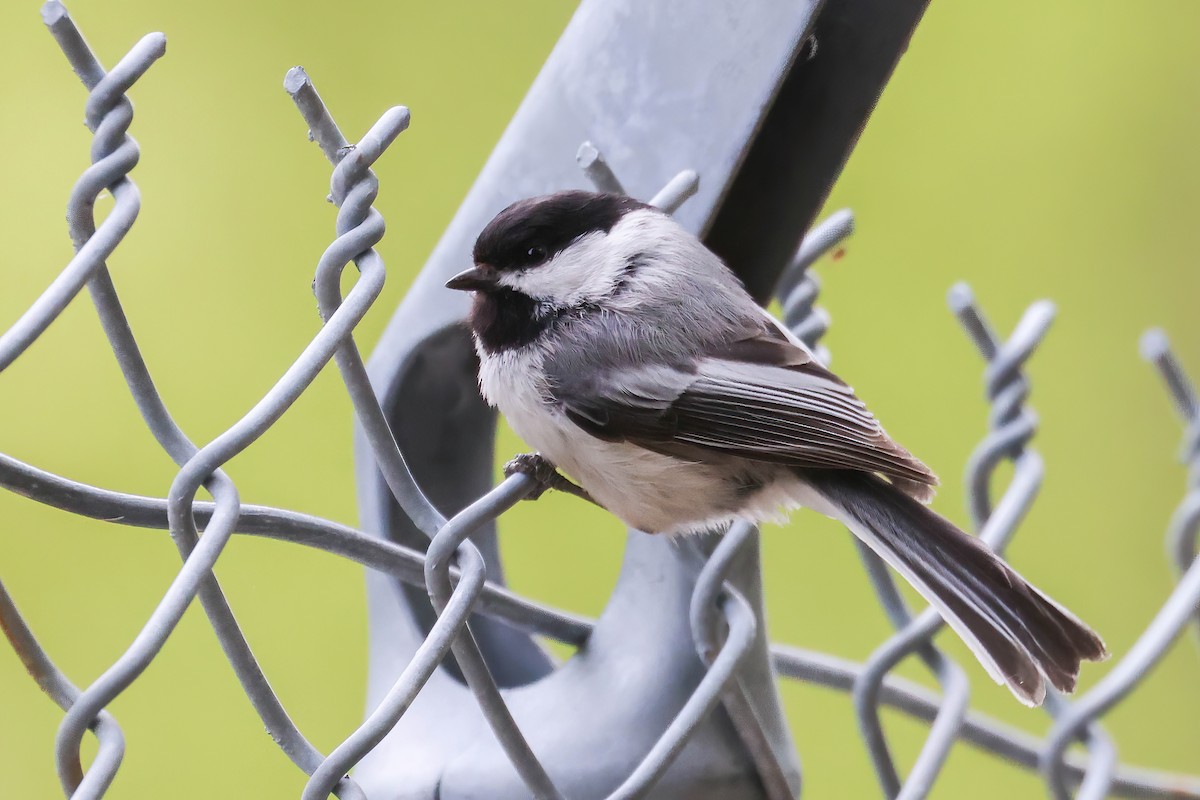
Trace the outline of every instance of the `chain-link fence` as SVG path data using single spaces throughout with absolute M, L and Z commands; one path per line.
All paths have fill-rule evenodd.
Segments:
M 180 468 L 166 499 L 134 496 L 78 483 L 0 454 L 0 485 L 72 514 L 169 531 L 183 560 L 180 570 L 134 641 L 100 677 L 81 690 L 56 668 L 0 584 L 0 624 L 34 679 L 65 712 L 53 749 L 65 795 L 100 798 L 110 786 L 125 752 L 122 730 L 105 707 L 136 682 L 197 596 L 248 698 L 278 746 L 309 778 L 303 797 L 368 797 L 418 795 L 390 783 L 404 776 L 370 758 L 404 719 L 429 720 L 416 707 L 423 697 L 449 697 L 438 684 L 450 672 L 504 753 L 502 764 L 472 764 L 485 777 L 474 795 L 440 782 L 435 796 L 504 796 L 490 769 L 513 774 L 519 792 L 541 798 L 634 798 L 703 785 L 703 767 L 681 756 L 690 750 L 748 765 L 748 782 L 714 789 L 710 796 L 788 798 L 800 793 L 800 772 L 774 696 L 774 675 L 848 691 L 885 797 L 927 797 L 953 744 L 960 740 L 1042 775 L 1053 797 L 1200 797 L 1200 779 L 1121 766 L 1099 719 L 1143 681 L 1192 618 L 1200 601 L 1200 401 L 1159 331 L 1145 335 L 1143 354 L 1158 367 L 1184 422 L 1189 488 L 1171 523 L 1167 541 L 1179 572 L 1178 586 L 1139 640 L 1094 688 L 1071 701 L 1051 694 L 1045 708 L 1055 721 L 1048 739 L 1037 739 L 968 709 L 968 677 L 932 640 L 943 623 L 931 609 L 911 610 L 877 556 L 862 548 L 862 561 L 895 631 L 864 664 L 765 641 L 757 573 L 757 531 L 737 524 L 721 538 L 697 538 L 678 548 L 687 578 L 680 587 L 686 628 L 688 656 L 676 672 L 667 664 L 655 676 L 657 692 L 686 687 L 676 704 L 641 710 L 644 730 L 619 732 L 630 752 L 604 769 L 568 760 L 538 742 L 537 721 L 514 690 L 547 682 L 552 668 L 510 634 L 534 634 L 584 649 L 603 649 L 592 640 L 597 623 L 514 594 L 494 579 L 493 552 L 472 537 L 535 488 L 529 476 L 512 476 L 447 519 L 422 493 L 397 442 L 393 409 L 381 402 L 352 336 L 384 285 L 383 262 L 374 249 L 384 234 L 383 219 L 372 205 L 379 187 L 371 168 L 409 124 L 407 109 L 392 108 L 355 144 L 348 143 L 302 69 L 289 70 L 284 82 L 313 138 L 333 166 L 331 199 L 338 208 L 335 239 L 318 261 L 314 285 L 324 326 L 279 380 L 243 418 L 207 444 L 197 447 L 176 424 L 154 386 L 105 264 L 137 219 L 140 199 L 129 173 L 139 160 L 138 144 L 127 134 L 134 115 L 126 93 L 166 50 L 162 34 L 147 35 L 110 70 L 104 70 L 62 5 L 52 0 L 42 9 L 45 23 L 88 92 L 85 120 L 94 134 L 92 162 L 71 191 L 68 220 L 76 255 L 21 317 L 0 336 L 0 371 L 20 356 L 86 286 L 134 400 L 156 440 Z M 234 531 L 314 547 L 362 564 L 399 586 L 415 587 L 432 601 L 418 644 L 379 692 L 365 722 L 329 754 L 320 753 L 292 722 L 253 654 L 211 569 Z M 331 359 L 338 366 L 375 469 L 409 524 L 428 538 L 419 548 L 293 511 L 244 504 L 222 465 L 256 441 L 293 404 Z M 984 359 L 990 429 L 968 463 L 972 518 L 979 536 L 1001 553 L 1032 504 L 1043 477 L 1042 461 L 1030 444 L 1037 429 L 1023 367 L 1046 335 L 1055 312 L 1051 303 L 1034 303 L 1006 340 L 992 331 L 966 285 L 953 287 L 949 304 Z M 842 211 L 808 232 L 776 288 L 787 324 L 825 360 L 829 355 L 819 343 L 830 321 L 816 303 L 820 284 L 807 267 L 849 236 L 854 219 Z M 929 733 L 915 761 L 902 777 L 879 719 L 885 706 L 929 723 Z M 649 202 L 673 213 L 695 193 L 702 175 L 687 169 L 668 182 Z M 625 191 L 599 150 L 586 142 L 578 151 L 579 166 L 599 190 Z M 913 654 L 925 664 L 942 689 L 936 694 L 893 674 L 894 667 Z M 707 732 L 719 707 L 732 737 L 715 742 Z M 97 226 L 94 202 L 104 190 L 113 194 L 113 209 Z M 992 495 L 995 471 L 1007 462 L 1012 474 L 999 498 Z M 85 767 L 80 748 L 89 730 L 99 742 L 95 757 Z M 360 273 L 343 297 L 341 274 L 352 262 Z M 497 643 L 511 645 L 507 665 L 492 653 Z M 346 775 L 362 761 L 366 781 Z M 202 487 L 215 498 L 210 504 L 195 499 Z

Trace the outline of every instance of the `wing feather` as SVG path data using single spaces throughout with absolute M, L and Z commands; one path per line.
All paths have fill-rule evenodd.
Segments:
M 848 469 L 884 475 L 913 496 L 926 501 L 938 480 L 930 469 L 890 438 L 852 389 L 817 362 L 805 347 L 772 325 L 757 325 L 745 333 L 671 365 L 614 365 L 605 370 L 550 371 L 550 394 L 572 420 L 590 434 L 609 441 L 629 441 L 652 450 L 675 453 L 685 450 L 717 453 L 802 468 Z M 592 376 L 581 380 L 579 372 Z

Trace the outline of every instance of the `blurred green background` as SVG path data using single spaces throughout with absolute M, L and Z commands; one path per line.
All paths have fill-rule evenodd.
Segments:
M 1174 455 L 1181 430 L 1157 377 L 1137 356 L 1137 335 L 1150 324 L 1168 328 L 1184 361 L 1200 379 L 1200 223 L 1200 48 L 1200 4 L 1051 3 L 934 3 L 830 199 L 829 208 L 854 207 L 860 226 L 843 260 L 821 265 L 836 365 L 901 440 L 944 475 L 938 509 L 965 524 L 961 464 L 985 428 L 979 363 L 945 306 L 946 288 L 967 278 L 998 328 L 1008 331 L 1029 301 L 1046 296 L 1059 303 L 1059 321 L 1031 368 L 1048 483 L 1010 553 L 1019 568 L 1101 630 L 1118 657 L 1128 649 L 1170 590 L 1161 536 L 1184 480 Z M 138 2 L 77 2 L 71 10 L 108 65 L 148 30 L 166 31 L 170 52 L 134 90 L 144 211 L 110 265 L 158 385 L 179 422 L 198 441 L 207 441 L 244 413 L 278 377 L 318 328 L 310 282 L 316 259 L 332 235 L 333 209 L 324 202 L 329 171 L 279 84 L 287 67 L 303 62 L 352 139 L 392 103 L 411 106 L 414 124 L 379 166 L 390 283 L 357 335 L 368 351 L 458 205 L 573 10 L 566 2 L 344 4 Z M 263 732 L 198 608 L 193 608 L 143 678 L 112 706 L 129 739 L 114 797 L 295 797 L 304 779 Z M 77 683 L 89 683 L 129 644 L 175 573 L 178 557 L 166 534 L 88 523 L 0 492 L 0 574 L 49 652 Z M 304 733 L 326 753 L 360 721 L 363 710 L 366 639 L 362 574 L 357 566 L 309 550 L 238 537 L 226 549 L 217 572 L 266 671 Z M 89 159 L 83 91 L 40 23 L 35 2 L 0 4 L 0 231 L 4 245 L 0 325 L 14 321 L 71 256 L 62 217 L 68 190 Z M 0 380 L 0 450 L 66 476 L 125 491 L 163 496 L 175 472 L 138 419 L 88 301 L 82 297 Z M 845 534 L 804 513 L 790 527 L 765 532 L 766 583 L 774 638 L 863 660 L 888 632 Z M 349 404 L 332 369 L 261 442 L 228 466 L 246 502 L 273 504 L 354 523 Z M 599 613 L 618 569 L 623 532 L 614 519 L 565 498 L 516 508 L 504 521 L 506 562 L 515 588 L 585 614 Z M 1129 762 L 1200 771 L 1200 691 L 1194 642 L 1184 641 L 1107 723 Z M 788 683 L 782 691 L 805 766 L 808 798 L 878 796 L 845 695 Z M 0 796 L 51 797 L 58 792 L 51 745 L 61 714 L 28 680 L 14 654 L 0 645 Z M 1034 776 L 956 747 L 934 797 L 1037 797 L 1044 791 Z M 972 673 L 977 707 L 1036 733 L 1048 723 L 991 684 L 956 639 L 940 640 Z M 922 726 L 888 714 L 903 764 L 917 752 Z M 1082 687 L 1092 686 L 1113 662 L 1084 669 Z M 505 437 L 501 455 L 520 447 Z

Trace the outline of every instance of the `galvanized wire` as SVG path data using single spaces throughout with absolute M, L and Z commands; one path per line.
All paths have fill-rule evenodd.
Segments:
M 852 234 L 854 227 L 854 215 L 849 209 L 843 209 L 835 212 L 811 230 L 803 239 L 795 254 L 782 275 L 776 289 L 776 295 L 782 307 L 784 322 L 796 336 L 806 343 L 820 362 L 828 366 L 831 360 L 830 351 L 819 342 L 828 330 L 831 321 L 828 313 L 816 304 L 821 286 L 818 276 L 809 269 L 813 263 L 839 246 Z
M 245 504 L 239 525 L 239 532 L 323 550 L 387 574 L 411 585 L 423 585 L 423 555 L 417 551 L 372 537 L 341 524 L 292 511 Z M 160 529 L 167 529 L 166 501 L 111 491 L 69 480 L 0 454 L 0 486 L 58 509 L 111 524 Z M 590 633 L 594 622 L 511 594 L 506 588 L 485 582 L 476 611 L 570 646 L 581 646 Z M 780 676 L 842 691 L 850 691 L 864 666 L 838 657 L 784 645 L 772 646 L 773 663 Z M 1037 769 L 1043 741 L 977 712 L 970 712 L 959 737 L 965 742 L 1027 769 Z M 1115 796 L 1135 798 L 1200 798 L 1200 779 L 1136 768 L 1119 768 L 1112 790 Z M 888 674 L 879 702 L 924 722 L 932 721 L 940 705 L 940 696 L 904 678 Z M 1073 754 L 1066 754 L 1067 780 L 1077 783 L 1083 778 L 1084 766 Z M 214 505 L 200 502 L 194 507 L 198 522 L 205 524 Z
M 875 652 L 855 690 L 856 712 L 885 796 L 907 798 L 924 798 L 930 791 L 966 717 L 970 689 L 964 672 L 932 645 L 932 636 L 944 626 L 938 613 L 927 608 L 919 617 L 905 621 L 898 633 Z M 949 304 L 986 361 L 986 394 L 992 406 L 988 434 L 968 460 L 967 480 L 972 517 L 981 539 L 1001 554 L 1035 499 L 1044 475 L 1042 459 L 1028 444 L 1036 432 L 1036 417 L 1025 406 L 1030 386 L 1021 369 L 1047 333 L 1054 316 L 1054 307 L 1045 301 L 1031 305 L 1007 342 L 1000 342 L 984 318 L 967 285 L 959 284 L 950 291 Z M 877 710 L 883 675 L 911 653 L 919 654 L 935 673 L 944 691 L 943 706 L 906 781 L 901 782 L 889 751 Z M 1097 729 L 1088 731 L 1087 743 L 1094 757 L 1087 776 L 1089 784 L 1109 784 L 1115 759 L 1104 733 Z M 908 616 L 902 600 L 870 551 L 864 554 L 877 587 L 888 586 L 880 595 L 894 621 Z M 990 497 L 993 473 L 1004 460 L 1011 460 L 1015 471 L 999 504 L 994 510 Z M 1050 693 L 1045 708 L 1054 716 L 1062 710 L 1063 701 Z
M 136 345 L 103 261 L 132 225 L 140 202 L 135 184 L 125 174 L 137 163 L 138 145 L 124 133 L 132 119 L 132 107 L 123 92 L 164 52 L 165 39 L 160 33 L 147 36 L 107 76 L 62 5 L 54 1 L 43 6 L 43 19 L 73 68 L 90 91 L 86 121 L 95 134 L 92 165 L 73 189 L 67 216 L 76 257 L 41 300 L 60 287 L 66 288 L 38 319 L 27 313 L 21 322 L 32 321 L 31 328 L 44 329 L 82 285 L 73 272 L 86 279 L 98 313 L 140 411 L 158 441 L 178 463 L 187 459 L 197 450 L 174 423 L 157 394 Z M 58 769 L 65 791 L 80 797 L 99 797 L 112 779 L 119 762 L 94 763 L 85 775 L 79 760 L 79 742 L 101 708 L 145 668 L 196 591 L 196 580 L 204 577 L 195 566 L 189 575 L 181 572 L 143 632 L 119 662 L 75 700 L 60 727 L 56 750 Z M 263 698 L 255 705 L 268 729 L 293 757 L 316 761 L 320 757 L 297 731 L 267 685 L 213 579 L 207 579 L 200 593 L 215 628 L 226 633 L 226 653 L 249 695 Z M 229 480 L 218 472 L 208 487 L 225 509 L 236 514 L 237 494 Z M 117 204 L 97 232 L 92 216 L 95 197 L 107 187 Z M 182 553 L 188 554 L 195 543 L 185 535 L 176 540 Z M 222 541 L 215 532 L 210 541 L 218 551 Z M 14 356 L 5 355 L 0 364 L 9 364 Z
M 758 533 L 754 526 L 739 522 L 730 527 L 706 561 L 698 577 L 690 608 L 690 623 L 698 654 L 711 669 L 719 655 L 722 638 L 730 635 L 728 629 L 733 623 L 728 605 L 736 605 L 738 615 L 754 620 L 753 609 L 742 594 L 726 580 L 732 569 L 734 560 Z M 739 734 L 756 767 L 767 798 L 790 798 L 797 793 L 790 784 L 779 758 L 756 716 L 746 688 L 736 679 L 721 693 L 721 702 Z
M 21 615 L 4 585 L 0 581 L 0 626 L 29 673 L 43 691 L 65 712 L 79 699 L 80 691 L 56 666 L 38 642 Z M 88 726 L 97 739 L 98 747 L 93 763 L 86 776 L 80 775 L 77 782 L 83 791 L 98 796 L 105 792 L 116 774 L 125 752 L 124 736 L 114 717 L 102 709 Z
M 955 741 L 963 736 L 969 713 L 969 683 L 962 669 L 933 646 L 931 638 L 945 623 L 931 607 L 914 619 L 881 558 L 855 540 L 882 607 L 898 633 L 880 646 L 853 680 L 852 688 L 859 725 L 885 798 L 924 798 L 930 793 Z M 1007 342 L 999 342 L 966 284 L 957 284 L 949 294 L 949 304 L 985 360 L 986 395 L 990 403 L 989 432 L 968 460 L 967 478 L 971 514 L 981 539 L 1001 554 L 1036 497 L 1045 471 L 1040 456 L 1027 446 L 1036 431 L 1036 417 L 1024 406 L 1030 387 L 1021 369 L 1048 331 L 1054 315 L 1053 305 L 1044 301 L 1031 306 Z M 1118 787 L 1116 747 L 1093 720 L 1098 714 L 1077 711 L 1051 688 L 1044 707 L 1059 723 L 1061 741 L 1042 751 L 1038 763 L 1061 798 L 1066 796 L 1066 774 L 1080 784 L 1079 798 L 1100 798 L 1117 789 L 1156 791 L 1150 785 Z M 906 781 L 900 779 L 879 716 L 887 674 L 909 654 L 920 655 L 944 691 L 932 713 L 930 733 Z M 778 291 L 788 326 L 827 364 L 828 352 L 819 343 L 831 320 L 816 304 L 820 283 L 807 269 L 816 255 L 834 248 L 853 230 L 853 217 L 845 210 L 834 215 L 808 236 L 781 281 Z M 1184 458 L 1193 459 L 1192 482 L 1200 487 L 1200 441 L 1196 395 L 1158 333 L 1150 333 L 1143 349 L 1159 366 L 1189 427 Z M 1200 501 L 1193 510 L 1186 499 L 1168 540 L 1182 564 L 1195 553 L 1200 516 Z M 1014 473 L 999 505 L 993 508 L 991 490 L 993 472 L 1005 459 L 1014 462 Z M 1090 755 L 1085 769 L 1068 768 L 1062 753 L 1073 738 L 1083 741 Z M 1167 780 L 1161 791 L 1190 791 Z M 1127 693 L 1133 688 L 1121 677 L 1116 683 Z M 1161 651 L 1147 650 L 1145 659 L 1161 657 Z M 1123 695 L 1110 697 L 1113 704 Z
M 875 652 L 855 681 L 852 692 L 859 727 L 886 797 L 902 796 L 923 797 L 930 789 L 966 716 L 969 699 L 969 681 L 961 668 L 938 650 L 929 641 L 942 619 L 930 610 L 914 619 L 883 560 L 855 537 L 855 543 L 884 612 L 898 632 Z M 880 695 L 886 675 L 909 654 L 917 653 L 936 677 L 943 693 L 927 742 L 903 789 L 879 719 Z M 830 352 L 819 342 L 830 326 L 829 314 L 816 305 L 820 289 L 819 279 L 807 269 L 818 257 L 840 245 L 853 232 L 853 215 L 845 209 L 834 214 L 805 238 L 780 282 L 777 293 L 782 303 L 786 322 L 823 364 L 829 364 Z
M 1171 351 L 1167 338 L 1161 331 L 1152 330 L 1142 338 L 1142 352 L 1159 370 L 1185 425 L 1183 457 L 1188 467 L 1188 491 L 1173 515 L 1167 533 L 1168 550 L 1182 573 L 1175 588 L 1133 646 L 1098 683 L 1061 714 L 1052 730 L 1040 764 L 1054 797 L 1063 800 L 1071 797 L 1062 760 L 1066 749 L 1082 730 L 1110 710 L 1147 678 L 1200 608 L 1200 559 L 1194 557 L 1197 537 L 1200 533 L 1200 409 L 1193 386 Z M 1080 792 L 1078 798 L 1103 798 L 1103 786 L 1098 785 L 1088 793 Z
M 881 601 L 898 631 L 868 659 L 866 671 L 854 689 L 855 706 L 860 726 L 886 797 L 920 798 L 928 795 L 964 721 L 969 701 L 969 684 L 964 671 L 932 644 L 932 636 L 945 625 L 935 610 L 928 608 L 913 618 L 879 558 L 865 548 L 859 547 Z M 989 397 L 995 405 L 991 421 L 992 431 L 976 451 L 968 470 L 974 491 L 989 491 L 992 470 L 999 464 L 998 456 L 1006 454 L 1016 460 L 1016 472 L 1003 501 L 1010 513 L 997 515 L 991 526 L 990 502 L 983 500 L 987 515 L 976 518 L 982 537 L 994 550 L 1001 553 L 1033 500 L 1043 473 L 1040 457 L 1024 448 L 1036 429 L 1032 415 L 1022 407 L 1028 388 L 1020 369 L 1049 328 L 1054 312 L 1049 304 L 1036 304 L 1029 309 L 1010 341 L 1001 347 L 982 319 L 965 284 L 951 290 L 950 303 L 989 362 Z M 918 654 L 934 673 L 943 691 L 943 704 L 907 780 L 901 783 L 886 742 L 878 712 L 878 696 L 884 675 L 910 654 Z
M 680 712 L 628 779 L 609 796 L 609 800 L 629 800 L 644 797 L 686 744 L 691 735 L 714 709 L 728 690 L 733 692 L 734 674 L 753 643 L 757 621 L 747 602 L 731 588 L 720 596 L 717 608 L 727 621 L 728 627 L 724 642 L 710 662 L 704 677 Z M 765 784 L 767 789 L 778 785 L 777 781 Z M 762 777 L 770 779 L 769 774 Z
M 374 248 L 385 232 L 382 217 L 372 206 L 380 187 L 370 168 L 409 123 L 407 108 L 388 110 L 357 144 L 348 143 L 302 68 L 290 70 L 284 82 L 322 152 L 334 166 L 329 197 L 337 206 L 336 237 L 318 261 L 314 286 L 323 327 L 274 386 L 242 419 L 202 448 L 195 446 L 174 421 L 152 383 L 105 264 L 137 218 L 141 198 L 129 174 L 139 160 L 138 144 L 127 134 L 134 114 L 126 93 L 165 51 L 165 37 L 151 33 L 106 73 L 59 2 L 43 7 L 43 19 L 89 93 L 85 119 L 93 132 L 92 163 L 72 189 L 67 223 L 76 254 L 26 312 L 0 336 L 0 371 L 21 355 L 86 285 L 134 401 L 158 443 L 180 468 L 167 498 L 141 497 L 81 484 L 0 454 L 0 485 L 34 500 L 91 518 L 170 531 L 184 563 L 136 639 L 108 670 L 81 692 L 52 664 L 0 583 L 0 626 L 36 681 L 66 712 L 56 740 L 56 764 L 67 796 L 100 798 L 112 783 L 124 751 L 123 733 L 105 709 L 153 660 L 195 596 L 200 602 L 246 695 L 281 749 L 309 778 L 302 797 L 365 797 L 347 774 L 397 723 L 451 652 L 487 722 L 533 797 L 563 797 L 527 738 L 492 676 L 468 620 L 476 612 L 574 646 L 586 643 L 594 622 L 524 598 L 486 579 L 485 562 L 470 536 L 535 489 L 532 478 L 515 474 L 447 521 L 432 505 L 413 478 L 368 378 L 352 334 L 384 286 L 384 264 Z M 1030 769 L 1041 768 L 1057 798 L 1079 783 L 1079 797 L 1200 797 L 1200 779 L 1119 767 L 1112 743 L 1094 723 L 1142 681 L 1196 611 L 1200 590 L 1196 538 L 1200 523 L 1200 413 L 1195 393 L 1160 334 L 1150 334 L 1143 348 L 1160 369 L 1187 424 L 1185 458 L 1190 466 L 1189 492 L 1172 521 L 1168 545 L 1182 575 L 1177 588 L 1137 644 L 1096 687 L 1072 705 L 1052 694 L 1046 706 L 1058 721 L 1046 743 L 968 710 L 967 676 L 931 644 L 942 621 L 929 610 L 913 617 L 881 561 L 863 556 L 880 600 L 897 631 L 864 666 L 796 648 L 775 646 L 771 657 L 780 675 L 853 692 L 857 714 L 886 797 L 926 797 L 954 741 L 962 740 Z M 326 758 L 297 730 L 260 668 L 211 569 L 234 531 L 320 548 L 427 590 L 437 614 L 423 642 L 375 710 Z M 235 485 L 220 467 L 274 425 L 329 361 L 335 360 L 377 465 L 400 508 L 430 540 L 426 554 L 318 517 L 242 503 Z M 692 694 L 609 799 L 645 797 L 718 704 L 723 705 L 771 800 L 796 794 L 738 675 L 761 627 L 753 606 L 730 581 L 734 562 L 758 535 L 750 525 L 736 525 L 708 553 L 696 539 L 697 570 L 689 620 L 697 653 L 707 669 Z M 1024 404 L 1029 386 L 1020 369 L 1045 334 L 1054 311 L 1048 304 L 1035 304 L 1006 343 L 997 341 L 964 286 L 951 292 L 952 305 L 985 358 L 990 431 L 971 458 L 968 477 L 973 518 L 981 537 L 999 551 L 1014 533 L 1042 482 L 1042 461 L 1028 445 L 1037 425 Z M 826 363 L 829 353 L 820 343 L 830 318 L 816 303 L 821 285 L 807 267 L 842 242 L 854 227 L 851 213 L 839 211 L 804 237 L 779 285 L 786 324 Z M 877 715 L 884 704 L 933 724 L 921 754 L 902 782 Z M 889 673 L 898 662 L 914 652 L 926 661 L 944 689 L 941 697 Z M 576 159 L 598 189 L 625 191 L 597 148 L 585 142 Z M 699 175 L 684 169 L 650 200 L 671 213 L 698 190 Z M 989 491 L 994 469 L 1004 460 L 1013 461 L 1013 478 L 993 510 Z M 105 189 L 114 196 L 113 211 L 97 226 L 93 214 L 94 200 Z M 85 771 L 79 746 L 88 729 L 99 739 L 98 753 Z M 347 295 L 341 296 L 341 274 L 353 262 L 360 274 Z M 1065 749 L 1078 738 L 1089 747 L 1086 762 Z M 195 499 L 202 487 L 215 498 L 211 503 Z
M 324 759 L 294 727 L 258 666 L 210 569 L 232 532 L 241 509 L 235 486 L 217 468 L 258 437 L 293 403 L 329 359 L 340 338 L 348 335 L 377 295 L 378 288 L 359 282 L 351 292 L 355 300 L 332 318 L 271 391 L 250 413 L 207 447 L 198 450 L 176 426 L 154 388 L 103 263 L 115 242 L 97 257 L 82 260 L 97 235 L 91 216 L 95 196 L 107 186 L 120 203 L 124 195 L 136 200 L 136 187 L 125 175 L 137 161 L 137 144 L 125 135 L 133 110 L 124 92 L 164 50 L 165 38 L 158 34 L 147 37 L 107 76 L 59 2 L 46 4 L 42 15 L 74 68 L 91 91 L 86 120 L 97 136 L 92 155 L 95 163 L 73 191 L 68 218 L 78 254 L 67 272 L 81 262 L 105 329 L 131 391 L 147 423 L 163 447 L 182 468 L 172 488 L 167 510 L 173 536 L 186 562 L 132 646 L 73 703 L 61 724 L 55 752 L 65 792 L 83 797 L 100 796 L 85 782 L 78 751 L 84 731 L 101 709 L 136 679 L 159 651 L 193 597 L 198 595 L 241 683 L 272 736 L 298 765 L 311 773 Z M 201 542 L 189 507 L 201 485 L 206 485 L 218 503 Z M 339 781 L 338 796 L 363 796 L 350 780 Z M 44 329 L 50 320 L 44 317 L 28 327 Z M 117 219 L 136 218 L 136 202 L 130 202 L 133 212 Z M 129 229 L 127 224 L 115 231 L 116 241 Z M 96 782 L 107 787 L 111 774 Z M 69 283 L 78 292 L 78 281 Z

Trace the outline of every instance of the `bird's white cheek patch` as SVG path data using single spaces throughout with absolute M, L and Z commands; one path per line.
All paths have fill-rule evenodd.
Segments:
M 590 302 L 596 302 L 610 295 L 621 275 L 622 265 L 606 242 L 608 235 L 601 232 L 591 232 L 579 238 L 543 265 L 525 270 L 501 275 L 500 282 L 509 288 L 556 307 L 570 307 Z

